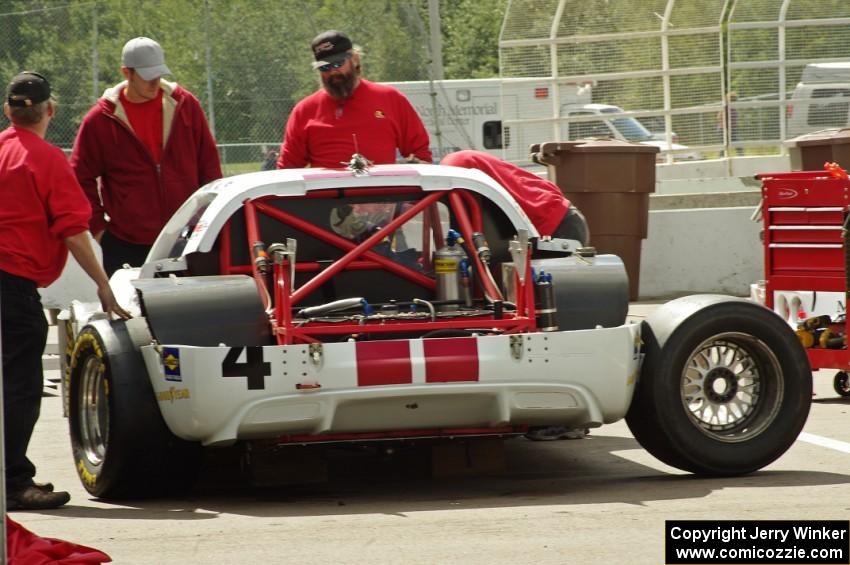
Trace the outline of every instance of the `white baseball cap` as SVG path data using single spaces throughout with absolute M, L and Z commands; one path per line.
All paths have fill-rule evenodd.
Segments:
M 145 80 L 151 80 L 166 74 L 172 74 L 169 68 L 165 65 L 164 54 L 161 46 L 155 41 L 146 37 L 138 37 L 128 41 L 124 46 L 122 52 L 122 66 L 133 69 Z

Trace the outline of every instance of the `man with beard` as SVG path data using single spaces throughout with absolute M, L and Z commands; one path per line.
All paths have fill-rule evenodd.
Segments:
M 277 164 L 277 168 L 323 167 L 338 168 L 350 161 L 353 154 L 358 153 L 374 164 L 396 163 L 398 154 L 405 160 L 415 162 L 432 162 L 427 130 L 413 107 L 403 94 L 391 86 L 371 82 L 361 77 L 361 54 L 345 33 L 333 30 L 320 33 L 311 43 L 315 61 L 312 67 L 320 73 L 323 88 L 299 102 L 289 116 Z

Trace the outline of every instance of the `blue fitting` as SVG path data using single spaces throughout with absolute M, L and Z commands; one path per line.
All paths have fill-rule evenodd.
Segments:
M 363 298 L 360 302 L 363 308 L 364 315 L 368 316 L 372 314 L 373 310 L 371 306 L 365 298 Z

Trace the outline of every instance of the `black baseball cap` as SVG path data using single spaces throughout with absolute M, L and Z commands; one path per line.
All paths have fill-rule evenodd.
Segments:
M 329 30 L 320 34 L 313 39 L 311 43 L 311 47 L 316 60 L 312 66 L 315 69 L 323 65 L 343 61 L 349 56 L 349 52 L 353 47 L 351 40 L 346 34 L 335 30 Z
M 7 88 L 6 99 L 9 105 L 15 107 L 28 107 L 48 100 L 51 96 L 51 90 L 50 85 L 46 78 L 40 74 L 35 72 L 26 71 L 18 74 L 12 79 Z

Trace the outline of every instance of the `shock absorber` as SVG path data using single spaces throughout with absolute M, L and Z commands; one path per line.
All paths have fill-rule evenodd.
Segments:
M 252 249 L 254 257 L 254 263 L 259 273 L 266 275 L 269 272 L 271 264 L 267 253 L 265 244 L 261 241 L 255 241 L 253 244 Z
M 558 330 L 557 317 L 557 307 L 552 279 L 552 275 L 541 270 L 535 282 L 534 288 L 535 298 L 536 320 L 539 330 L 547 332 Z
M 472 232 L 473 246 L 482 263 L 489 266 L 492 256 L 492 254 L 488 243 L 483 233 L 481 232 Z

